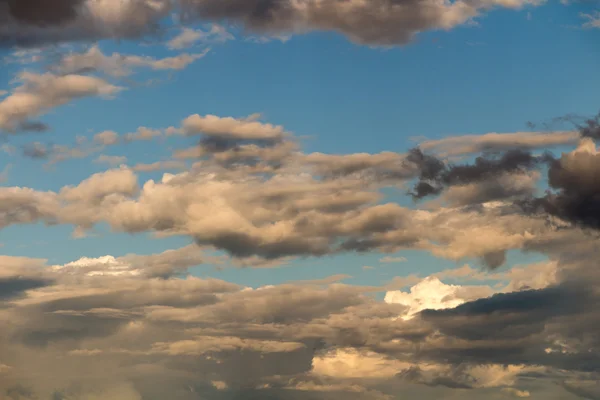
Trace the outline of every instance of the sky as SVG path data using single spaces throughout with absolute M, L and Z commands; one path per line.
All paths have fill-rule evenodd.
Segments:
M 597 245 L 600 226 L 599 81 L 600 6 L 596 1 L 490 0 L 77 0 L 0 0 L 0 326 L 0 400 L 336 399 L 600 399 L 600 301 Z

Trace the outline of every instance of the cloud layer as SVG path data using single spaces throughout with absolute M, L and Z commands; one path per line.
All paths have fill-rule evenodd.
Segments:
M 436 0 L 415 0 L 400 2 L 393 0 L 335 0 L 331 1 L 313 0 L 129 0 L 60 0 L 59 6 L 51 9 L 37 0 L 28 0 L 24 2 L 5 0 L 0 3 L 0 43 L 7 45 L 33 45 L 74 40 L 96 40 L 106 38 L 133 38 L 156 33 L 164 19 L 170 13 L 177 12 L 181 21 L 225 21 L 242 24 L 248 31 L 276 35 L 317 31 L 331 31 L 341 33 L 354 42 L 372 45 L 402 45 L 408 43 L 420 32 L 440 29 L 447 30 L 466 23 L 486 12 L 500 8 L 516 9 L 542 4 L 536 0 L 520 0 L 510 1 L 498 0 L 445 2 Z M 186 43 L 199 39 L 189 31 L 187 35 L 173 41 L 171 47 L 180 48 Z

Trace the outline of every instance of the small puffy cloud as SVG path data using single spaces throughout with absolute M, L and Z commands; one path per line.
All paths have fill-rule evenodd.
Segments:
M 38 74 L 23 71 L 16 80 L 22 84 L 14 89 L 9 96 L 0 101 L 0 129 L 9 132 L 15 132 L 27 126 L 31 119 L 47 113 L 51 109 L 64 105 L 76 99 L 96 96 L 106 98 L 111 98 L 123 89 L 99 78 L 74 74 L 58 76 L 50 73 Z
M 125 275 L 131 275 L 135 276 L 140 274 L 140 270 L 131 269 L 129 265 L 118 260 L 111 256 L 103 256 L 95 259 L 84 257 L 75 261 L 63 265 L 51 267 L 54 271 L 70 273 L 82 273 L 89 276 L 102 275 L 116 276 Z
M 503 391 L 508 394 L 518 398 L 526 398 L 530 397 L 530 392 L 526 390 L 521 390 L 514 388 L 504 388 Z
M 285 132 L 283 127 L 257 121 L 252 118 L 244 119 L 237 119 L 230 117 L 220 117 L 213 115 L 200 116 L 199 114 L 195 114 L 188 117 L 182 122 L 182 126 L 187 135 L 201 134 L 218 138 L 240 140 L 274 140 L 282 138 Z
M 148 127 L 140 127 L 134 132 L 127 133 L 122 137 L 126 142 L 137 141 L 146 141 L 151 140 L 156 137 L 163 135 L 161 130 L 146 128 Z
M 102 132 L 95 134 L 94 137 L 94 141 L 100 144 L 105 145 L 113 145 L 117 143 L 118 143 L 119 137 L 118 133 L 117 133 L 113 131 L 107 130 Z
M 427 309 L 435 309 L 433 310 L 452 308 L 456 307 L 475 296 L 484 297 L 492 294 L 492 290 L 481 290 L 481 287 L 463 287 L 455 285 L 448 285 L 443 283 L 437 278 L 432 276 L 427 278 L 410 288 L 410 292 L 394 291 L 386 292 L 385 299 L 386 303 L 401 304 L 408 307 L 406 314 L 403 318 L 408 319 L 412 318 L 421 311 Z
M 202 18 L 216 21 L 225 20 L 241 23 L 246 27 L 261 32 L 273 34 L 300 33 L 314 31 L 333 31 L 341 33 L 357 43 L 387 46 L 405 44 L 413 40 L 414 36 L 422 31 L 453 28 L 467 23 L 480 14 L 498 7 L 517 9 L 538 3 L 530 1 L 487 1 L 474 4 L 460 2 L 448 4 L 443 3 L 427 4 L 417 1 L 399 4 L 389 0 L 376 0 L 371 2 L 357 1 L 333 1 L 325 3 L 312 0 L 301 2 L 288 1 L 261 3 L 232 0 L 223 1 L 209 0 L 201 2 L 184 1 L 185 10 Z
M 405 45 L 413 40 L 418 33 L 434 30 L 448 30 L 472 22 L 474 18 L 498 8 L 517 9 L 541 4 L 536 0 L 488 0 L 475 3 L 460 1 L 453 3 L 425 3 L 415 0 L 401 4 L 388 0 L 375 0 L 367 2 L 357 0 L 321 2 L 317 0 L 264 2 L 240 0 L 182 0 L 175 2 L 156 0 L 120 1 L 104 0 L 89 1 L 76 0 L 60 0 L 68 6 L 50 10 L 37 4 L 19 8 L 12 3 L 4 1 L 0 10 L 0 45 L 39 45 L 86 39 L 92 41 L 112 38 L 119 39 L 138 38 L 161 30 L 161 21 L 170 14 L 175 13 L 182 22 L 204 21 L 211 22 L 229 21 L 261 36 L 283 36 L 318 31 L 331 31 L 340 33 L 356 43 L 383 46 Z M 38 15 L 26 10 L 46 10 Z
M 213 386 L 218 390 L 224 390 L 228 388 L 228 384 L 227 386 L 226 382 L 220 381 L 211 381 L 212 386 Z
M 358 351 L 352 348 L 339 348 L 320 356 L 313 358 L 312 374 L 340 378 L 358 378 L 362 377 L 377 378 L 392 378 L 401 370 L 410 367 L 411 363 L 387 358 L 381 354 L 367 351 L 363 352 Z
M 179 34 L 175 37 L 168 41 L 167 46 L 171 49 L 181 49 L 186 48 L 191 46 L 205 37 L 205 32 L 199 30 L 195 30 L 191 28 L 184 27 Z
M 184 26 L 179 34 L 167 42 L 167 47 L 172 50 L 178 50 L 190 47 L 198 42 L 207 43 L 220 43 L 235 39 L 233 35 L 223 26 L 216 24 L 212 24 L 210 29 L 207 32 L 200 29 L 192 29 Z

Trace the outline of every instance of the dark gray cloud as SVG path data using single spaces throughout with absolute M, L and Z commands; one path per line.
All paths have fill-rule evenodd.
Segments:
M 81 4 L 85 0 L 52 0 L 51 2 L 44 0 L 0 0 L 0 20 L 2 20 L 2 15 L 8 15 L 21 23 L 40 26 L 62 25 L 76 18 Z
M 595 229 L 600 229 L 600 183 L 598 179 L 600 172 L 600 154 L 597 153 L 595 141 L 600 139 L 600 113 L 594 117 L 585 119 L 583 123 L 577 122 L 574 116 L 561 117 L 561 120 L 565 120 L 576 125 L 583 140 L 579 149 L 570 153 L 563 153 L 560 158 L 550 160 L 548 171 L 548 182 L 550 189 L 543 197 L 525 199 L 520 203 L 527 213 L 544 213 L 561 219 L 575 225 Z
M 4 278 L 0 277 L 0 301 L 11 299 L 23 295 L 25 291 L 40 288 L 51 284 L 51 281 L 41 278 L 17 277 L 10 277 Z
M 49 157 L 51 150 L 45 145 L 36 141 L 35 143 L 31 143 L 27 144 L 23 147 L 23 155 L 26 157 L 36 159 L 45 159 Z
M 528 151 L 519 149 L 512 149 L 502 153 L 478 156 L 471 164 L 452 164 L 446 163 L 432 155 L 426 155 L 419 149 L 412 149 L 408 158 L 417 164 L 421 171 L 419 180 L 409 194 L 415 199 L 420 199 L 428 196 L 440 194 L 449 187 L 468 185 L 474 183 L 487 183 L 498 180 L 502 176 L 508 174 L 522 174 L 532 170 L 541 165 L 554 159 L 550 153 L 545 153 L 541 156 L 537 156 Z M 510 193 L 503 190 L 495 190 L 491 189 L 479 193 L 479 201 L 497 200 Z
M 556 191 L 548 193 L 545 197 L 533 199 L 526 204 L 534 210 L 540 210 L 574 224 L 595 229 L 600 229 L 600 185 L 597 181 L 597 177 L 600 172 L 600 154 L 580 153 L 578 154 L 566 155 L 551 164 L 548 174 L 548 181 L 551 188 Z

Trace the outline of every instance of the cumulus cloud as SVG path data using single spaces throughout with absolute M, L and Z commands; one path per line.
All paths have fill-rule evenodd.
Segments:
M 123 140 L 126 142 L 141 140 L 146 141 L 162 135 L 162 131 L 161 130 L 146 128 L 148 127 L 140 127 L 134 132 L 127 133 L 123 136 Z
M 541 156 L 535 156 L 530 152 L 519 149 L 509 150 L 499 155 L 481 156 L 477 157 L 472 164 L 446 164 L 430 155 L 423 155 L 420 149 L 415 149 L 412 154 L 426 169 L 410 194 L 416 199 L 438 194 L 448 187 L 463 187 L 448 196 L 467 197 L 477 199 L 484 202 L 502 199 L 524 191 L 531 192 L 533 184 L 513 183 L 511 188 L 499 181 L 504 176 L 507 182 L 515 178 L 510 176 L 506 179 L 507 175 L 523 175 L 540 165 L 553 159 L 551 155 L 547 153 Z M 476 186 L 464 187 L 475 183 L 481 184 Z
M 99 155 L 94 161 L 94 162 L 99 163 L 110 164 L 108 165 L 114 166 L 124 164 L 128 161 L 126 156 L 117 156 L 103 155 Z
M 149 172 L 165 170 L 182 170 L 186 168 L 185 162 L 174 160 L 169 160 L 165 161 L 158 161 L 153 163 L 147 164 L 137 164 L 132 167 L 133 170 L 139 172 Z
M 103 131 L 98 133 L 94 135 L 94 141 L 103 145 L 112 145 L 118 143 L 119 137 L 118 133 L 108 130 L 107 131 Z
M 403 318 L 408 319 L 412 318 L 416 314 L 423 310 L 430 309 L 436 310 L 456 307 L 470 300 L 491 295 L 493 291 L 488 287 L 474 287 L 468 288 L 455 285 L 447 285 L 443 283 L 437 278 L 432 276 L 423 280 L 411 288 L 409 293 L 398 291 L 393 291 L 387 292 L 384 300 L 388 303 L 402 304 L 408 307 L 406 313 Z
M 0 129 L 9 133 L 25 129 L 30 126 L 31 118 L 35 118 L 46 113 L 52 109 L 68 103 L 78 98 L 99 96 L 105 98 L 110 98 L 117 94 L 122 88 L 111 84 L 99 78 L 73 74 L 59 76 L 50 73 L 38 74 L 27 72 L 21 72 L 17 78 L 21 85 L 12 90 L 11 94 L 0 101 Z
M 243 119 L 237 119 L 230 117 L 220 117 L 213 115 L 202 116 L 195 114 L 186 118 L 182 123 L 182 128 L 187 135 L 203 134 L 212 137 L 237 140 L 274 140 L 279 139 L 283 136 L 284 131 L 282 126 L 275 126 L 271 124 L 267 124 L 256 121 L 254 117 Z

